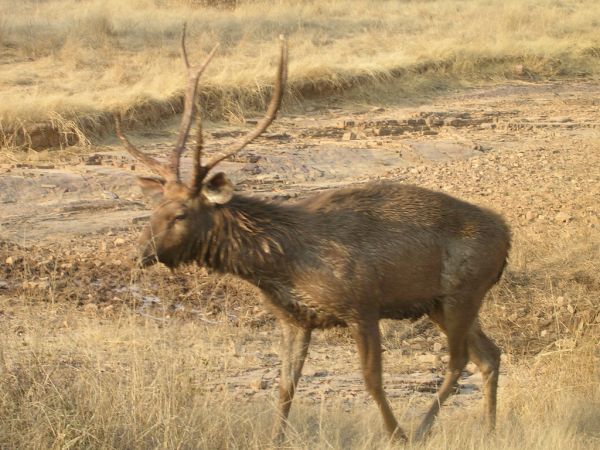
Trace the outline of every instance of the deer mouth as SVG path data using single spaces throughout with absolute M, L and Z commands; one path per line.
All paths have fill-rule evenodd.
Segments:
M 158 262 L 157 256 L 154 254 L 152 255 L 143 255 L 138 259 L 137 264 L 138 262 L 138 267 L 142 268 L 146 268 L 155 264 Z

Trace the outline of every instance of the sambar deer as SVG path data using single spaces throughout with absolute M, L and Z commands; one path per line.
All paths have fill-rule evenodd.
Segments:
M 381 410 L 387 431 L 396 439 L 406 440 L 407 436 L 397 423 L 382 387 L 382 355 L 379 319 L 414 319 L 427 314 L 443 331 L 448 338 L 449 360 L 444 381 L 416 433 L 417 439 L 426 433 L 469 359 L 477 364 L 483 376 L 487 427 L 494 428 L 500 356 L 499 348 L 483 333 L 478 321 L 478 312 L 485 294 L 499 279 L 505 266 L 510 245 L 509 229 L 501 217 L 492 212 L 441 193 L 410 185 L 395 183 L 373 183 L 319 193 L 296 203 L 283 204 L 236 194 L 232 184 L 221 171 L 207 179 L 208 173 L 221 161 L 235 154 L 264 132 L 275 117 L 280 106 L 287 76 L 287 46 L 282 37 L 277 78 L 267 113 L 251 132 L 213 161 L 204 165 L 201 159 L 203 146 L 201 120 L 195 104 L 198 79 L 214 54 L 216 46 L 200 66 L 191 67 L 186 53 L 184 28 L 181 46 L 189 77 L 179 135 L 168 164 L 161 163 L 133 146 L 123 134 L 117 117 L 116 131 L 125 148 L 157 174 L 160 178 L 140 178 L 142 188 L 162 197 L 141 237 L 141 262 L 144 266 L 160 262 L 171 268 L 188 263 L 196 263 L 219 272 L 233 274 L 257 286 L 264 295 L 264 305 L 279 319 L 283 332 L 282 364 L 277 418 L 274 428 L 274 439 L 279 443 L 283 439 L 288 415 L 309 345 L 312 330 L 340 326 L 349 328 L 357 344 L 366 387 Z M 188 185 L 180 179 L 179 165 L 195 114 L 198 128 L 192 179 Z

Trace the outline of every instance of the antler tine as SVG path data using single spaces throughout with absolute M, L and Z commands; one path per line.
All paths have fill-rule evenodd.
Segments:
M 187 50 L 185 44 L 186 33 L 187 27 L 187 22 L 184 22 L 182 30 L 181 41 L 182 55 L 186 68 L 190 68 L 189 60 L 188 59 Z
M 281 44 L 280 55 L 280 60 L 274 92 L 266 113 L 262 120 L 258 123 L 254 130 L 250 132 L 239 142 L 231 146 L 226 152 L 226 154 L 214 160 L 205 166 L 205 173 L 207 173 L 219 163 L 225 159 L 235 154 L 241 150 L 264 132 L 273 121 L 281 104 L 287 78 L 287 44 L 283 34 L 280 37 Z
M 169 169 L 169 167 L 137 149 L 127 138 L 122 132 L 121 125 L 121 121 L 119 116 L 115 114 L 115 128 L 118 138 L 130 154 L 146 165 L 153 171 L 167 180 L 172 176 L 172 172 Z
M 181 155 L 185 149 L 186 142 L 188 138 L 195 110 L 195 100 L 198 83 L 200 77 L 214 56 L 219 45 L 217 43 L 201 64 L 197 66 L 190 66 L 185 45 L 186 30 L 186 26 L 184 23 L 181 42 L 182 50 L 182 54 L 188 73 L 188 84 L 186 88 L 184 100 L 184 109 L 178 135 L 177 141 L 171 156 L 171 169 L 176 179 L 179 180 L 179 166 Z
M 196 142 L 194 152 L 194 161 L 193 176 L 191 182 L 191 188 L 194 193 L 198 193 L 202 186 L 202 182 L 208 171 L 201 163 L 201 159 L 204 142 L 203 141 L 203 132 L 201 115 L 197 113 L 196 122 Z

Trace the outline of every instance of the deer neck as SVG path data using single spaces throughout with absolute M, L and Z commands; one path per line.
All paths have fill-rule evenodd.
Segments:
M 231 201 L 224 205 L 216 207 L 213 217 L 213 225 L 201 240 L 199 262 L 203 265 L 219 272 L 235 274 L 258 284 L 265 273 L 272 273 L 276 266 L 280 274 L 284 265 L 285 255 L 296 244 L 300 229 L 297 214 L 293 214 L 290 207 L 241 196 L 234 196 Z

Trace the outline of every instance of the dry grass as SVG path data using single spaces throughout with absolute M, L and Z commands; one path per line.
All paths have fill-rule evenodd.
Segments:
M 92 243 L 80 253 L 63 249 L 34 251 L 3 245 L 0 260 L 13 259 L 2 267 L 9 286 L 0 297 L 0 447 L 11 448 L 263 448 L 269 437 L 275 391 L 247 400 L 233 390 L 222 389 L 239 370 L 250 367 L 273 367 L 278 331 L 269 320 L 256 320 L 255 291 L 232 278 L 210 278 L 191 268 L 175 275 L 160 267 L 140 273 L 127 269 L 124 250 L 102 249 L 102 244 Z M 594 299 L 599 295 L 600 241 L 597 235 L 567 237 L 550 242 L 534 232 L 521 231 L 512 251 L 510 270 L 488 300 L 482 317 L 485 327 L 503 348 L 506 355 L 500 393 L 498 433 L 491 439 L 481 435 L 480 404 L 457 408 L 445 407 L 430 440 L 410 448 L 584 449 L 597 447 L 600 442 L 600 358 L 597 345 L 600 335 L 600 309 Z M 368 401 L 366 410 L 359 400 L 349 409 L 334 397 L 324 397 L 318 405 L 304 400 L 301 392 L 293 409 L 289 444 L 291 448 L 388 448 L 377 409 Z M 416 397 L 395 401 L 394 407 L 404 425 L 414 428 L 425 403 Z M 354 344 L 331 334 L 316 344 L 331 346 L 330 352 L 347 352 Z M 144 296 L 172 299 L 173 303 L 143 308 Z M 406 344 L 392 338 L 385 341 L 388 349 Z M 256 353 L 269 360 L 250 362 Z M 241 343 L 246 352 L 233 350 Z
M 256 341 L 255 331 L 223 325 L 212 326 L 192 322 L 144 320 L 129 314 L 103 318 L 89 317 L 65 307 L 45 308 L 22 309 L 20 316 L 2 320 L 11 327 L 3 327 L 0 408 L 0 443 L 3 448 L 207 448 L 266 448 L 274 407 L 267 399 L 247 401 L 212 386 L 226 385 L 230 369 L 239 361 L 227 349 L 233 341 Z M 445 408 L 430 440 L 413 448 L 568 449 L 595 448 L 600 440 L 600 398 L 597 348 L 587 345 L 570 351 L 525 362 L 505 365 L 504 383 L 500 391 L 499 428 L 496 436 L 487 440 L 481 433 L 480 404 L 465 408 Z M 348 412 L 334 399 L 324 399 L 320 405 L 306 403 L 299 394 L 291 419 L 290 444 L 291 448 L 388 448 L 378 413 L 371 403 L 367 408 L 358 403 Z M 414 426 L 408 418 L 414 415 L 409 399 L 393 404 L 403 423 Z
M 73 123 L 90 135 L 109 126 L 107 112 L 121 110 L 135 122 L 152 123 L 180 108 L 180 95 L 184 81 L 179 58 L 178 40 L 182 22 L 188 21 L 193 58 L 197 58 L 217 41 L 223 46 L 203 81 L 205 109 L 215 117 L 235 119 L 262 105 L 272 79 L 277 35 L 284 32 L 289 38 L 291 53 L 290 74 L 292 98 L 344 91 L 353 86 L 378 85 L 378 100 L 392 101 L 463 83 L 521 78 L 598 75 L 600 67 L 600 39 L 596 30 L 600 15 L 594 0 L 526 1 L 509 0 L 500 4 L 483 1 L 380 2 L 340 0 L 324 2 L 257 1 L 223 2 L 138 0 L 124 2 L 113 0 L 64 0 L 15 2 L 0 0 L 0 52 L 3 62 L 0 83 L 0 129 L 5 141 L 30 144 L 19 129 L 35 122 Z M 239 3 L 238 7 L 208 7 L 206 3 L 227 4 Z M 70 128 L 58 126 L 61 134 L 70 137 Z M 400 90 L 390 79 L 402 79 Z M 359 89 L 359 96 L 370 90 Z

